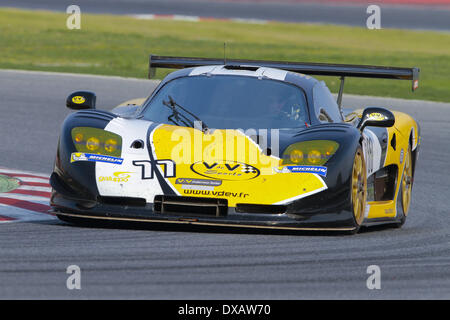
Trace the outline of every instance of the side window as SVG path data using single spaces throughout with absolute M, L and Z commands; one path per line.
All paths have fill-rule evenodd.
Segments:
M 315 109 L 316 117 L 322 122 L 342 122 L 343 119 L 338 106 L 334 98 L 328 88 L 323 81 L 316 84 L 313 89 L 314 109 Z

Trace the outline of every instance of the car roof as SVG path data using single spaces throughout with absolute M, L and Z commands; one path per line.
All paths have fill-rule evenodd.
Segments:
M 248 76 L 249 77 L 262 77 L 264 78 L 292 83 L 302 88 L 306 91 L 310 91 L 318 81 L 314 78 L 310 76 L 302 74 L 274 68 L 239 65 L 228 65 L 212 65 L 181 69 L 173 72 L 166 76 L 160 85 L 162 85 L 166 82 L 176 78 L 189 76 L 212 75 Z

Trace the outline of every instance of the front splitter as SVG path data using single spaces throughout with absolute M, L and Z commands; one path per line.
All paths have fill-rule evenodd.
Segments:
M 212 226 L 224 227 L 247 228 L 281 230 L 310 231 L 324 231 L 347 232 L 355 231 L 355 227 L 338 227 L 334 228 L 318 227 L 302 227 L 288 226 L 266 225 L 260 225 L 244 223 L 224 222 L 201 221 L 196 218 L 181 217 L 176 219 L 159 219 L 151 217 L 147 218 L 125 217 L 118 217 L 104 216 L 88 215 L 68 213 L 64 212 L 55 211 L 53 212 L 58 218 L 61 216 L 60 220 L 64 220 L 64 217 L 71 218 L 80 219 L 125 222 L 154 223 L 179 224 L 189 225 Z

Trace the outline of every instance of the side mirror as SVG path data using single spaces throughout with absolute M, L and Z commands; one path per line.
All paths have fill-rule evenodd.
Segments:
M 395 118 L 394 114 L 390 111 L 386 109 L 377 107 L 369 107 L 364 110 L 360 121 L 357 128 L 362 132 L 366 126 L 383 127 L 392 127 L 395 122 Z
M 95 93 L 88 91 L 76 91 L 69 95 L 66 101 L 66 106 L 71 109 L 75 110 L 90 109 L 95 109 L 96 99 L 96 97 Z

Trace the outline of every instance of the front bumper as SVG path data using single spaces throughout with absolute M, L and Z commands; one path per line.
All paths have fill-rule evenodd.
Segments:
M 83 202 L 78 199 L 72 199 L 53 190 L 51 199 L 52 213 L 56 214 L 62 220 L 78 219 L 135 222 L 145 222 L 215 226 L 252 228 L 315 231 L 351 231 L 355 229 L 351 212 L 344 210 L 339 212 L 329 213 L 324 212 L 303 214 L 290 212 L 282 213 L 271 213 L 239 212 L 233 207 L 226 208 L 225 214 L 214 216 L 190 212 L 188 208 L 182 212 L 162 212 L 155 211 L 155 204 L 151 203 L 137 205 L 109 204 L 98 201 Z

